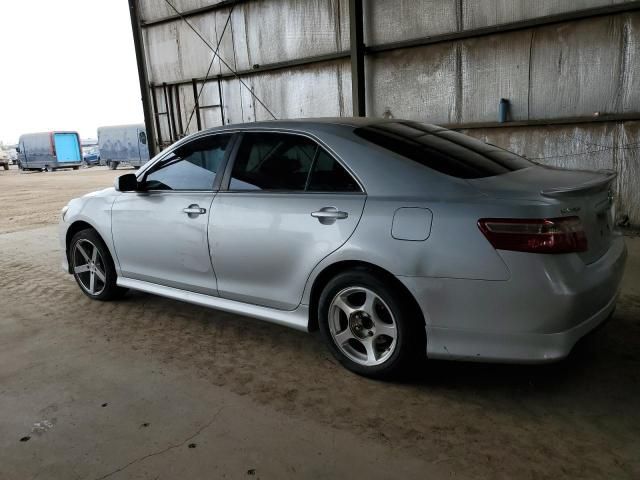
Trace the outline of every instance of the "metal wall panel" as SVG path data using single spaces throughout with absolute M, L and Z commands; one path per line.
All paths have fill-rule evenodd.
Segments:
M 529 117 L 533 119 L 586 116 L 596 113 L 620 112 L 620 93 L 623 63 L 621 47 L 626 16 L 617 15 L 549 26 L 535 30 L 532 45 L 530 99 Z
M 351 71 L 348 61 L 340 62 L 327 62 L 317 65 L 290 70 L 282 70 L 245 77 L 244 81 L 278 118 L 321 117 L 347 115 L 351 115 L 351 89 L 345 87 L 345 80 Z M 238 123 L 272 119 L 269 113 L 257 102 L 248 89 L 240 86 L 238 80 L 230 79 L 223 82 L 223 101 L 225 108 L 225 117 L 228 123 Z
M 163 0 L 140 0 L 140 9 L 141 17 L 144 22 L 152 21 L 170 16 L 175 15 L 175 11 Z M 220 3 L 223 0 L 169 0 L 176 8 L 179 12 L 183 12 L 203 7 Z
M 458 121 L 457 111 L 459 98 L 458 53 L 459 45 L 455 42 L 424 47 L 401 50 L 370 56 L 366 60 L 367 96 L 367 111 L 370 116 L 388 116 L 416 120 L 428 120 L 434 123 L 453 123 Z
M 174 81 L 185 78 L 182 74 L 180 58 L 184 53 L 179 48 L 178 34 L 179 24 L 173 23 L 155 26 L 144 31 L 144 37 L 148 68 L 149 82 L 157 84 Z
M 622 34 L 622 43 L 620 49 L 620 53 L 623 64 L 622 73 L 622 78 L 618 80 L 622 90 L 622 112 L 627 113 L 640 112 L 640 15 L 636 14 L 628 14 L 624 16 L 625 18 L 625 23 Z
M 459 28 L 457 10 L 459 4 L 458 0 L 372 0 L 364 2 L 365 28 L 365 44 L 374 45 L 457 31 Z
M 508 121 L 528 120 L 529 56 L 532 31 L 521 31 L 504 34 L 465 40 L 461 42 L 462 67 L 462 123 L 498 121 L 499 100 L 503 97 L 510 101 Z
M 617 153 L 618 170 L 619 174 L 618 179 L 618 204 L 619 214 L 628 215 L 630 224 L 638 226 L 640 223 L 640 122 L 635 121 L 633 122 L 625 122 L 621 127 L 621 131 L 619 144 L 620 148 Z
M 624 3 L 629 0 L 463 0 L 463 19 L 464 29 L 470 29 L 483 27 L 530 19 L 608 5 Z

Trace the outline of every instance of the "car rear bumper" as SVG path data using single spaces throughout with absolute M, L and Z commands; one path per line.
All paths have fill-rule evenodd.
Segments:
M 432 358 L 522 363 L 538 363 L 554 361 L 566 357 L 579 339 L 606 320 L 614 311 L 626 258 L 626 249 L 622 236 L 617 236 L 609 249 L 597 262 L 586 265 L 574 255 L 558 257 L 501 252 L 512 273 L 509 281 L 491 281 L 414 277 L 398 277 L 415 296 L 425 316 L 427 335 L 427 355 Z
M 613 297 L 605 307 L 583 322 L 565 331 L 547 334 L 523 333 L 501 333 L 465 330 L 457 330 L 438 327 L 427 328 L 427 354 L 429 358 L 510 363 L 544 363 L 556 361 L 566 357 L 578 340 L 607 320 L 612 314 L 615 309 L 617 297 Z

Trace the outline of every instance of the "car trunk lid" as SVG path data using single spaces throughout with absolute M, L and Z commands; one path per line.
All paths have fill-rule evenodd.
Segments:
M 497 176 L 470 180 L 468 182 L 483 193 L 500 198 L 555 201 L 558 207 L 557 217 L 576 216 L 580 218 L 588 241 L 588 250 L 579 254 L 585 263 L 592 263 L 601 257 L 608 249 L 612 242 L 614 223 L 612 184 L 616 176 L 614 171 L 589 171 L 567 170 L 536 166 Z

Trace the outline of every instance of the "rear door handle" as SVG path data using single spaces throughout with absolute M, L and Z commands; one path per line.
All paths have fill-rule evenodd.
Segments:
M 347 212 L 337 210 L 335 207 L 324 207 L 319 210 L 311 213 L 311 216 L 318 219 L 321 223 L 325 224 L 329 224 L 333 223 L 338 219 L 345 219 L 349 216 Z
M 194 215 L 198 215 L 206 213 L 206 209 L 204 208 L 199 207 L 199 205 L 195 204 L 190 205 L 190 206 L 183 209 L 183 212 L 189 215 L 189 216 Z

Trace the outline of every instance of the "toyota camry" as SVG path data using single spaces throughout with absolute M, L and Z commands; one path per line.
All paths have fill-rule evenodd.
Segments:
M 320 331 L 333 355 L 349 370 L 371 377 L 389 377 L 427 358 L 524 363 L 552 361 L 566 357 L 579 339 L 607 319 L 614 310 L 626 256 L 623 238 L 613 227 L 613 173 L 563 170 L 541 166 L 507 151 L 438 126 L 398 120 L 336 118 L 330 119 L 264 122 L 215 128 L 187 136 L 155 157 L 136 172 L 120 176 L 113 187 L 71 200 L 61 213 L 60 240 L 65 253 L 64 269 L 74 276 L 81 291 L 93 300 L 115 300 L 132 289 L 253 317 L 306 331 Z

